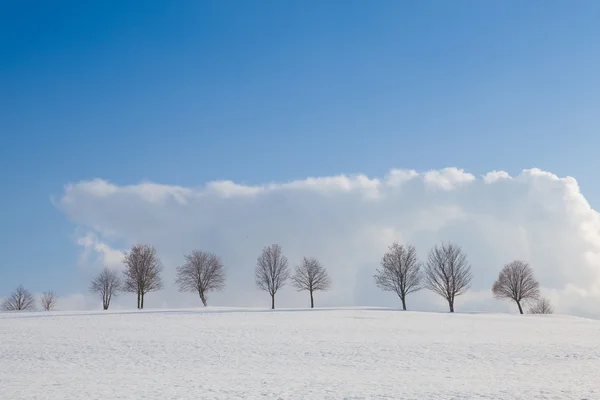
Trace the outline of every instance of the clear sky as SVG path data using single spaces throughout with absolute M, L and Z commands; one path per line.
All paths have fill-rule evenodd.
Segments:
M 80 283 L 77 264 L 81 250 L 75 243 L 75 225 L 53 204 L 52 197 L 62 195 L 65 184 L 100 178 L 122 186 L 147 181 L 197 188 L 212 180 L 230 180 L 244 184 L 282 182 L 314 176 L 360 173 L 381 177 L 391 168 L 426 170 L 455 166 L 478 176 L 497 169 L 517 175 L 524 168 L 538 167 L 561 176 L 574 176 L 592 207 L 600 209 L 600 138 L 600 2 L 594 1 L 366 1 L 99 1 L 0 1 L 0 254 L 0 296 L 23 282 L 34 292 L 52 288 L 62 294 Z

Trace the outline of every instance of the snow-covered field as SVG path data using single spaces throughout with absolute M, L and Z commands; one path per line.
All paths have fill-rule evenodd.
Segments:
M 210 308 L 203 310 L 163 310 L 136 312 L 69 312 L 0 314 L 0 396 L 1 400 L 34 399 L 233 399 L 237 398 L 310 399 L 600 399 L 600 321 L 561 316 L 419 313 L 380 309 L 329 309 L 272 311 Z

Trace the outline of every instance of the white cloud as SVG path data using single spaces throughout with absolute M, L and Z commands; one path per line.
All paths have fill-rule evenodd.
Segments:
M 141 242 L 156 245 L 165 265 L 165 290 L 147 295 L 148 307 L 198 305 L 197 296 L 177 293 L 173 284 L 174 269 L 183 261 L 183 254 L 195 248 L 218 252 L 229 269 L 228 287 L 225 292 L 211 295 L 209 303 L 233 306 L 267 306 L 269 298 L 254 287 L 253 268 L 263 246 L 279 242 L 293 264 L 305 255 L 317 256 L 329 268 L 334 284 L 330 292 L 316 295 L 317 305 L 399 305 L 393 294 L 380 292 L 372 283 L 372 276 L 386 247 L 394 240 L 414 244 L 424 260 L 432 244 L 450 240 L 463 246 L 473 266 L 474 279 L 471 292 L 458 301 L 457 310 L 494 311 L 515 310 L 510 303 L 492 300 L 490 288 L 502 265 L 516 258 L 525 259 L 532 264 L 546 294 L 552 297 L 559 312 L 600 316 L 600 215 L 590 207 L 573 178 L 562 178 L 538 169 L 526 170 L 514 178 L 502 171 L 492 171 L 480 179 L 456 167 L 418 174 L 414 171 L 392 170 L 383 179 L 372 179 L 363 175 L 320 177 L 280 184 L 272 183 L 259 186 L 247 186 L 228 181 L 212 182 L 201 188 L 160 185 L 147 182 L 138 185 L 118 186 L 99 179 L 68 185 L 57 204 L 72 222 L 88 233 L 79 239 L 88 258 L 93 251 L 102 260 L 96 264 L 114 264 L 120 262 L 120 248 L 108 244 L 117 242 L 122 246 Z M 409 298 L 408 305 L 412 309 L 444 310 L 444 305 L 431 293 L 421 292 Z M 277 296 L 279 306 L 306 306 L 307 296 L 287 287 Z M 133 299 L 120 297 L 122 304 L 133 304 Z
M 431 170 L 424 174 L 424 181 L 433 188 L 437 188 L 445 190 L 451 190 L 475 180 L 475 177 L 471 174 L 463 172 L 464 170 L 452 167 L 439 170 Z
M 483 176 L 484 182 L 490 184 L 502 179 L 511 179 L 510 175 L 506 172 L 504 171 L 492 171 Z
M 92 232 L 87 232 L 85 235 L 77 237 L 77 244 L 83 247 L 83 250 L 80 259 L 80 265 L 84 266 L 93 265 L 97 265 L 106 266 L 112 268 L 117 268 L 122 267 L 123 252 L 112 248 L 110 246 L 98 239 L 97 235 Z

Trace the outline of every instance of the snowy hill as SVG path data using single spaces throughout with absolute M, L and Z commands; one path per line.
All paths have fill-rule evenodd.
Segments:
M 295 399 L 600 399 L 600 321 L 553 315 L 436 314 L 377 309 L 329 309 L 272 311 L 210 308 L 199 310 L 153 310 L 139 312 L 53 313 L 0 313 L 0 399 L 24 399 L 223 399 L 246 398 Z

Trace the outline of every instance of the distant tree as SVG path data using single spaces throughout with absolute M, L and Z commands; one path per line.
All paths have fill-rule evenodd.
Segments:
M 44 292 L 40 297 L 40 302 L 43 310 L 47 311 L 51 311 L 54 309 L 58 297 L 57 296 L 53 291 L 48 291 L 50 292 Z
M 146 293 L 159 290 L 163 288 L 161 273 L 163 268 L 160 260 L 157 256 L 155 248 L 144 244 L 138 244 L 133 246 L 129 253 L 125 253 L 123 261 L 126 267 L 124 274 L 123 291 L 137 294 L 137 305 L 138 309 L 143 309 L 144 303 L 144 297 Z
M 395 242 L 389 247 L 389 250 L 383 257 L 381 261 L 381 269 L 378 269 L 374 277 L 376 285 L 381 289 L 385 291 L 393 291 L 398 295 L 402 302 L 403 310 L 406 310 L 406 298 L 408 294 L 418 291 L 422 288 L 421 282 L 422 280 L 421 264 L 418 259 L 415 247 L 411 245 L 406 247 Z
M 1 307 L 2 311 L 12 311 L 35 310 L 35 300 L 33 295 L 26 289 L 20 284 L 15 291 L 9 295 L 9 297 L 4 300 Z
M 304 257 L 300 265 L 295 268 L 295 273 L 292 278 L 292 285 L 299 291 L 308 291 L 310 294 L 311 308 L 314 308 L 314 299 L 313 292 L 318 291 L 327 291 L 331 286 L 331 280 L 325 268 L 317 259 Z
M 534 304 L 529 308 L 529 313 L 532 314 L 552 314 L 554 313 L 554 309 L 550 301 L 546 298 L 538 298 Z
M 527 262 L 516 260 L 506 264 L 500 272 L 498 278 L 494 283 L 492 289 L 495 298 L 500 299 L 510 299 L 516 302 L 520 313 L 523 314 L 522 302 L 538 299 L 540 294 L 539 287 L 539 283 L 534 276 L 533 270 Z
M 200 251 L 194 251 L 190 254 L 185 256 L 186 263 L 177 268 L 177 274 L 176 283 L 179 287 L 179 291 L 197 291 L 204 306 L 207 306 L 207 293 L 211 291 L 221 291 L 225 286 L 225 272 L 224 267 L 218 256 L 212 253 Z
M 285 285 L 290 276 L 290 271 L 288 265 L 288 259 L 283 255 L 281 246 L 277 244 L 272 245 L 264 248 L 261 255 L 258 257 L 255 272 L 255 276 L 256 284 L 260 289 L 269 293 L 272 300 L 272 309 L 275 309 L 275 295 L 279 289 Z
M 91 282 L 90 291 L 98 295 L 102 298 L 103 310 L 107 310 L 108 309 L 113 296 L 117 296 L 118 292 L 122 290 L 122 286 L 123 284 L 121 278 L 115 270 L 104 267 L 98 276 Z
M 472 278 L 471 268 L 467 260 L 466 255 L 458 245 L 451 243 L 447 244 L 435 245 L 429 252 L 427 264 L 425 271 L 425 287 L 441 296 L 447 300 L 450 312 L 454 312 L 454 307 L 455 297 L 464 293 L 469 289 Z

